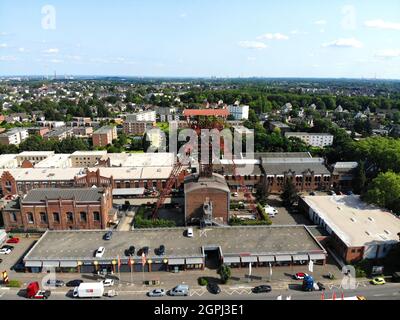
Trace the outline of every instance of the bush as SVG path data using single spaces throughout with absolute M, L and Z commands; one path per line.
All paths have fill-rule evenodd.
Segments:
M 231 269 L 228 265 L 224 264 L 220 266 L 217 272 L 220 275 L 222 283 L 225 284 L 227 283 L 231 276 Z
M 363 278 L 367 276 L 367 275 L 366 271 L 359 268 L 356 268 L 356 278 Z
M 175 227 L 176 225 L 174 221 L 162 219 L 158 219 L 154 220 L 150 219 L 145 219 L 139 216 L 138 215 L 135 219 L 134 226 L 137 228 L 168 228 Z
M 21 282 L 18 280 L 9 280 L 8 285 L 7 283 L 7 287 L 14 288 L 20 288 L 21 286 Z
M 203 277 L 199 277 L 198 280 L 198 284 L 201 286 L 206 286 L 208 285 L 208 281 L 207 279 Z

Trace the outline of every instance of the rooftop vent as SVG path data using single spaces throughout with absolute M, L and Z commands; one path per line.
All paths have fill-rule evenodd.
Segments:
M 365 231 L 365 233 L 369 236 L 371 236 L 371 233 L 369 231 Z
M 368 217 L 368 220 L 372 222 L 374 222 L 374 219 L 372 217 Z
M 391 231 L 386 230 L 383 231 L 388 235 L 392 234 L 389 232 Z
M 353 222 L 356 222 L 356 219 L 352 218 L 349 219 Z

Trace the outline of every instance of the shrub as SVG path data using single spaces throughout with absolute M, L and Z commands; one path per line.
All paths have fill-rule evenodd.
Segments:
M 208 285 L 208 281 L 207 279 L 203 277 L 199 277 L 198 280 L 198 284 L 201 286 L 206 286 Z
M 8 285 L 7 283 L 7 287 L 14 288 L 20 288 L 21 286 L 21 282 L 18 280 L 9 280 Z
M 220 266 L 218 270 L 218 274 L 220 275 L 222 283 L 225 284 L 227 283 L 231 276 L 231 269 L 228 265 L 224 264 Z
M 134 224 L 136 228 L 166 228 L 175 227 L 176 225 L 174 221 L 162 219 L 158 219 L 154 220 L 150 219 L 145 219 L 139 216 L 138 216 L 134 218 L 136 219 Z

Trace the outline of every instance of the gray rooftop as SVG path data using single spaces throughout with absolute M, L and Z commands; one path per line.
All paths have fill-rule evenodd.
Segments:
M 322 161 L 316 161 L 319 159 L 293 159 L 293 161 L 290 159 L 281 159 L 284 161 L 266 161 L 265 162 L 263 158 L 262 165 L 266 175 L 283 175 L 286 173 L 291 172 L 300 175 L 304 173 L 309 171 L 314 173 L 314 175 L 330 175 L 330 173 Z
M 103 188 L 85 188 L 71 189 L 53 188 L 45 189 L 36 189 L 29 191 L 29 192 L 22 201 L 22 203 L 37 202 L 44 202 L 47 198 L 48 200 L 67 199 L 74 199 L 81 202 L 96 202 L 100 201 L 104 190 Z
M 103 134 L 107 133 L 111 130 L 113 130 L 113 126 L 104 126 L 100 128 L 93 133 L 96 134 Z
M 216 189 L 230 193 L 230 190 L 225 179 L 222 175 L 215 173 L 213 173 L 211 177 L 199 177 L 197 174 L 191 175 L 185 178 L 184 191 L 185 193 L 204 188 L 209 188 Z
M 245 253 L 258 254 L 272 254 L 321 253 L 325 251 L 304 225 L 296 226 L 264 226 L 212 228 L 205 229 L 207 236 L 202 235 L 199 229 L 194 228 L 194 238 L 188 238 L 184 236 L 185 228 L 149 229 L 137 229 L 133 231 L 114 231 L 111 241 L 102 240 L 106 231 L 94 230 L 70 231 L 47 231 L 26 256 L 23 261 L 48 260 L 95 260 L 92 255 L 96 249 L 101 246 L 105 247 L 105 253 L 101 260 L 114 259 L 119 256 L 126 259 L 124 254 L 126 249 L 133 245 L 138 249 L 146 246 L 150 248 L 149 257 L 156 258 L 154 250 L 162 244 L 166 246 L 166 258 L 181 257 L 203 257 L 202 247 L 221 247 L 222 255 L 240 255 Z M 134 259 L 141 259 L 137 255 Z

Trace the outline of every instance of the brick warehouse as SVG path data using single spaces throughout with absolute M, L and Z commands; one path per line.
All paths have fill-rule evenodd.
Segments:
M 85 188 L 81 189 L 41 189 L 31 190 L 25 197 L 21 197 L 8 203 L 3 210 L 3 219 L 6 230 L 36 230 L 43 231 L 47 229 L 54 230 L 58 230 L 99 229 L 105 229 L 109 223 L 116 219 L 116 211 L 112 206 L 112 193 L 111 188 Z
M 206 201 L 210 201 L 213 207 L 212 214 L 212 219 L 223 223 L 227 223 L 229 218 L 230 198 L 230 190 L 224 177 L 218 174 L 214 173 L 209 177 L 203 177 L 196 174 L 186 177 L 184 186 L 185 200 L 185 222 L 192 222 L 200 220 L 204 216 L 203 206 Z

